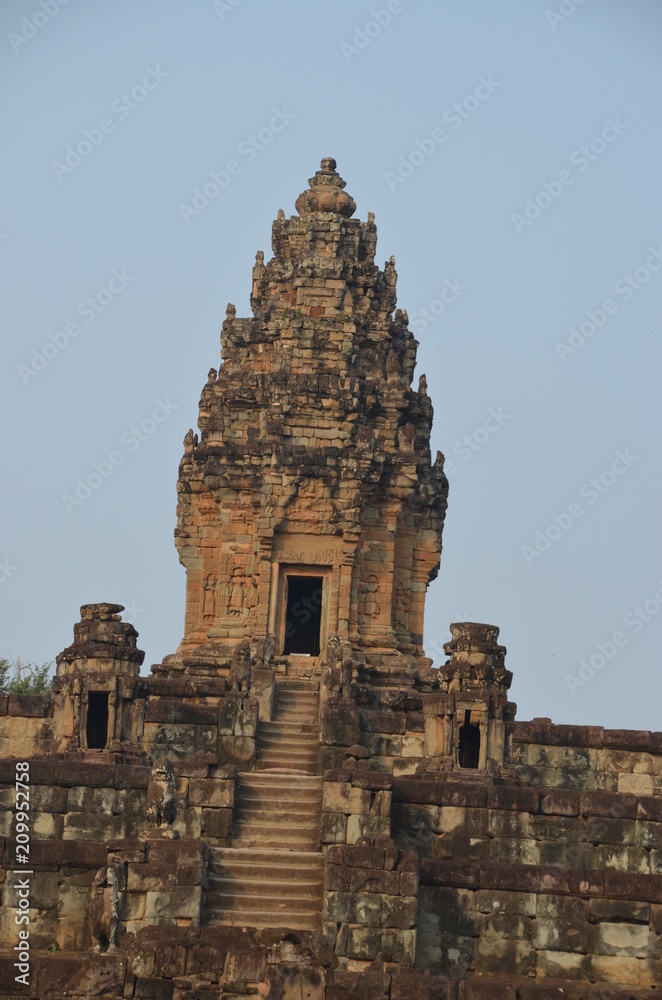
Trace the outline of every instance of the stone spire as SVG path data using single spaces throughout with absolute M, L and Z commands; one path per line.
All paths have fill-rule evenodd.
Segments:
M 395 309 L 397 276 L 392 256 L 381 270 L 375 262 L 377 232 L 372 214 L 366 222 L 351 217 L 356 207 L 329 157 L 297 201 L 298 217 L 279 212 L 272 231 L 273 256 L 266 264 L 260 251 L 254 267 L 250 318 L 240 318 L 229 304 L 221 335 L 222 364 L 217 374 L 213 369 L 202 392 L 199 420 L 200 436 L 187 434 L 179 479 L 177 544 L 187 575 L 186 633 L 179 653 L 189 654 L 208 640 L 229 648 L 242 639 L 276 635 L 276 654 L 287 653 L 288 593 L 314 579 L 318 604 L 320 651 L 331 634 L 364 647 L 422 656 L 424 591 L 438 569 L 447 490 L 442 457 L 432 460 L 429 443 L 433 409 L 423 380 L 417 390 L 412 387 L 417 344 L 407 325 L 407 314 Z
M 321 162 L 321 169 L 316 172 L 315 176 L 309 179 L 310 188 L 298 197 L 295 206 L 300 216 L 304 216 L 316 212 L 332 213 L 347 218 L 351 217 L 357 208 L 353 199 L 342 190 L 346 187 L 346 182 L 340 177 L 336 170 L 336 160 L 330 157 L 325 157 Z

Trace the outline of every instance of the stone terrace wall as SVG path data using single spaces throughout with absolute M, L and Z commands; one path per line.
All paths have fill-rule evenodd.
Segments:
M 30 880 L 30 940 L 32 948 L 43 950 L 53 947 L 61 951 L 85 950 L 91 947 L 87 918 L 92 883 L 100 868 L 113 867 L 117 871 L 121 922 L 127 932 L 134 932 L 147 925 L 199 925 L 203 882 L 206 876 L 206 849 L 203 841 L 146 841 L 120 838 L 106 840 L 102 843 L 83 840 L 69 841 L 64 840 L 32 841 L 30 848 L 31 875 Z M 16 847 L 14 840 L 3 838 L 0 842 L 4 876 L 2 912 L 0 916 L 0 936 L 3 941 L 14 942 L 17 938 L 14 916 L 16 900 L 12 870 Z
M 136 936 L 124 936 L 116 955 L 35 955 L 32 960 L 31 988 L 16 987 L 11 955 L 0 955 L 0 996 L 6 1000 L 28 996 L 36 1000 L 60 1000 L 64 996 L 77 1000 L 98 996 L 113 1000 L 131 997 L 138 1000 L 217 1000 L 260 996 L 266 1000 L 496 1000 L 548 1000 L 558 997 L 568 1000 L 655 1000 L 662 996 L 659 990 L 640 987 L 593 985 L 550 979 L 538 983 L 522 975 L 505 978 L 486 976 L 463 982 L 437 974 L 425 974 L 391 964 L 386 971 L 369 969 L 362 973 L 336 969 L 334 959 L 320 935 L 306 932 L 256 931 L 217 927 L 192 928 L 162 926 L 143 928 Z
M 46 754 L 56 749 L 54 741 L 54 726 L 50 694 L 42 695 L 12 695 L 0 694 L 0 758 L 14 756 L 25 759 Z
M 207 844 L 227 846 L 232 829 L 236 776 L 234 766 L 219 767 L 214 756 L 207 760 L 193 759 L 175 764 L 178 812 L 172 827 L 180 840 L 162 840 L 159 829 L 149 826 L 144 816 L 151 768 L 53 759 L 32 761 L 30 769 L 30 865 L 35 869 L 30 881 L 31 919 L 36 929 L 35 947 L 87 948 L 86 914 L 93 880 L 99 868 L 118 863 L 122 923 L 130 930 L 149 922 L 199 921 L 201 881 L 204 877 L 202 858 Z M 16 901 L 11 872 L 14 866 L 15 760 L 0 761 L 0 844 L 3 851 L 1 877 L 3 907 L 0 922 L 0 939 L 15 940 L 13 917 Z
M 336 846 L 329 849 L 326 857 L 324 911 L 324 931 L 327 942 L 343 965 L 351 969 L 364 969 L 380 954 L 385 962 L 415 962 L 419 875 L 419 859 L 415 852 L 398 850 L 386 837 L 385 844 L 378 846 Z
M 552 725 L 550 719 L 536 719 L 531 722 L 520 722 L 513 725 L 511 759 L 521 780 L 529 784 L 630 793 L 643 796 L 662 795 L 662 732 L 620 730 L 606 730 L 601 727 Z
M 549 719 L 535 719 L 530 722 L 508 723 L 503 759 L 497 763 L 509 765 L 520 782 L 529 785 L 629 793 L 647 796 L 662 795 L 662 732 L 610 730 L 601 727 L 553 725 Z M 431 737 L 433 717 L 428 706 L 437 695 L 408 689 L 369 689 L 355 684 L 351 696 L 328 698 L 324 704 L 321 722 L 321 758 L 325 769 L 342 765 L 346 749 L 355 744 L 362 744 L 372 757 L 374 767 L 397 776 L 413 775 L 418 767 L 437 752 Z
M 391 808 L 393 777 L 388 774 L 363 768 L 356 770 L 339 769 L 326 771 L 324 775 L 320 840 L 322 845 L 355 844 L 361 837 L 380 835 L 391 837 Z
M 392 831 L 399 847 L 422 853 L 419 901 L 419 945 L 416 964 L 458 976 L 469 974 L 505 974 L 514 968 L 529 976 L 587 979 L 646 985 L 660 982 L 662 967 L 662 803 L 658 798 L 612 793 L 427 780 L 403 777 L 394 780 Z
M 145 835 L 145 810 L 150 773 L 150 767 L 86 763 L 82 761 L 34 760 L 30 768 L 30 827 L 32 840 L 55 838 L 67 841 L 100 841 Z M 232 766 L 218 766 L 214 755 L 206 760 L 192 759 L 174 764 L 177 793 L 177 815 L 171 828 L 182 838 L 204 837 L 214 846 L 225 846 L 231 833 L 237 770 Z M 15 761 L 0 761 L 0 836 L 10 837 L 12 833 L 15 796 Z
M 535 866 L 518 866 L 425 859 L 421 863 L 421 885 L 419 891 L 419 965 L 455 976 L 494 974 L 530 976 L 545 979 L 573 979 L 585 982 L 607 982 L 646 987 L 660 982 L 662 971 L 662 879 L 606 871 L 565 870 Z
M 493 786 L 446 781 L 399 778 L 394 781 L 392 833 L 400 847 L 418 850 L 422 856 L 497 863 L 554 865 L 563 868 L 600 869 L 644 875 L 662 875 L 662 801 L 658 798 L 601 792 L 578 792 L 569 790 L 497 785 Z

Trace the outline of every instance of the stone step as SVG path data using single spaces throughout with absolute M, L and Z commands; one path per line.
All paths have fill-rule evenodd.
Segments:
M 283 778 L 259 776 L 254 772 L 240 772 L 238 776 L 240 786 L 251 787 L 258 787 L 274 789 L 279 789 L 306 790 L 315 789 L 321 792 L 322 786 L 322 781 L 321 777 L 304 775 L 293 781 Z
M 270 829 L 263 829 L 257 830 L 251 824 L 243 828 L 239 824 L 239 831 L 232 839 L 232 845 L 236 848 L 254 848 L 259 849 L 270 848 L 274 850 L 285 850 L 289 847 L 298 852 L 313 851 L 318 845 L 318 839 L 319 835 L 303 831 L 295 833 L 289 830 L 283 831 L 278 831 Z
M 296 852 L 288 850 L 280 851 L 269 849 L 263 851 L 252 849 L 235 849 L 228 847 L 209 847 L 209 854 L 210 862 L 244 865 L 268 863 L 276 866 L 281 865 L 298 868 L 323 868 L 324 856 L 317 852 Z
M 301 785 L 293 782 L 291 786 L 287 785 L 284 778 L 280 778 L 276 775 L 264 775 L 254 772 L 255 779 L 264 778 L 263 783 L 256 782 L 239 782 L 238 793 L 239 798 L 247 796 L 253 799 L 257 798 L 267 801 L 272 800 L 298 802 L 321 801 L 321 788 L 313 785 Z M 308 775 L 302 775 L 302 777 L 313 777 Z
M 321 808 L 321 794 L 319 789 L 312 788 L 298 789 L 289 789 L 281 787 L 272 790 L 268 786 L 262 787 L 246 785 L 241 787 L 238 797 L 240 803 L 262 804 L 269 806 L 273 803 L 278 804 L 282 808 L 294 807 L 295 808 L 313 806 L 317 808 Z
M 280 772 L 284 773 L 288 771 L 295 773 L 302 773 L 315 774 L 317 770 L 317 759 L 312 757 L 288 757 L 285 759 L 279 754 L 265 754 L 256 761 L 256 769 L 259 771 Z
M 308 748 L 308 747 L 275 746 L 270 743 L 268 746 L 260 747 L 260 755 L 259 759 L 262 760 L 266 757 L 278 757 L 284 764 L 289 763 L 294 760 L 305 760 L 310 761 L 317 760 L 317 746 Z
M 300 878 L 307 880 L 318 880 L 323 877 L 324 857 L 321 853 L 313 851 L 301 851 L 232 847 L 209 847 L 209 870 L 211 874 L 223 876 L 229 872 L 238 877 L 272 878 L 276 880 L 294 880 Z
M 310 809 L 293 811 L 276 807 L 272 809 L 257 808 L 253 809 L 242 804 L 237 813 L 235 819 L 235 824 L 246 824 L 256 828 L 270 826 L 280 826 L 314 830 L 318 828 L 320 820 L 319 810 L 315 805 L 311 805 Z
M 264 837 L 266 843 L 274 839 L 286 839 L 290 837 L 300 839 L 311 838 L 312 834 L 317 830 L 318 826 L 317 818 L 309 819 L 305 817 L 288 818 L 287 825 L 276 827 L 269 817 L 263 818 L 253 818 L 246 820 L 238 818 L 235 824 L 236 837 L 244 833 L 251 837 Z
M 259 915 L 265 910 L 278 913 L 315 913 L 316 908 L 312 903 L 312 898 L 304 895 L 298 897 L 294 896 L 286 897 L 272 893 L 275 887 L 271 886 L 272 895 L 263 894 L 252 895 L 244 893 L 238 894 L 234 892 L 225 893 L 213 891 L 205 893 L 205 905 L 209 911 L 223 911 L 232 910 L 237 906 L 246 911 L 257 911 Z
M 316 694 L 304 692 L 283 691 L 277 689 L 275 693 L 275 702 L 277 706 L 305 707 L 311 710 L 318 707 L 319 703 L 319 699 Z
M 314 879 L 305 880 L 301 878 L 296 880 L 276 877 L 254 877 L 248 874 L 244 874 L 238 877 L 228 874 L 222 875 L 209 875 L 209 891 L 226 895 L 257 897 L 273 895 L 276 889 L 279 896 L 301 898 L 309 901 L 314 898 L 323 898 L 323 883 L 321 877 Z
M 307 683 L 302 677 L 289 679 L 285 678 L 276 679 L 276 691 L 279 693 L 285 693 L 295 695 L 302 695 L 319 698 L 319 685 L 314 682 Z
M 305 753 L 316 751 L 319 746 L 319 742 L 313 739 L 305 740 L 293 739 L 274 740 L 268 737 L 264 742 L 264 749 L 275 750 L 287 752 L 294 752 L 298 750 Z M 259 742 L 263 742 L 260 737 Z
M 308 775 L 312 776 L 317 774 L 317 763 L 313 763 L 305 766 L 296 766 L 284 767 L 268 762 L 262 762 L 258 760 L 256 764 L 256 772 L 272 775 L 289 775 L 293 776 L 302 775 Z
M 266 745 L 283 746 L 293 746 L 311 747 L 320 745 L 316 734 L 298 733 L 292 733 L 264 732 L 261 727 L 258 737 L 259 742 Z
M 267 881 L 271 884 L 288 885 L 296 886 L 299 879 L 302 884 L 309 882 L 316 884 L 322 884 L 322 870 L 313 868 L 301 868 L 284 865 L 261 864 L 256 862 L 246 865 L 232 862 L 228 865 L 224 864 L 218 864 L 210 868 L 210 879 L 231 877 L 246 884 L 253 878 Z M 302 853 L 296 852 L 281 851 L 280 853 Z M 251 853 L 259 853 L 254 849 Z M 238 847 L 232 850 L 240 850 Z
M 280 723 L 290 724 L 308 728 L 309 731 L 314 732 L 318 731 L 318 727 L 312 716 L 307 713 L 296 714 L 294 713 L 282 713 L 278 715 L 277 721 Z
M 285 745 L 270 744 L 258 744 L 257 748 L 258 754 L 258 759 L 266 757 L 276 756 L 285 763 L 289 763 L 290 760 L 301 758 L 311 761 L 317 759 L 318 753 L 318 744 L 307 746 Z
M 306 711 L 313 715 L 318 711 L 319 705 L 317 699 L 302 697 L 291 697 L 287 695 L 277 695 L 275 701 L 276 714 L 281 710 L 287 710 Z
M 309 690 L 319 691 L 319 682 L 314 680 L 308 680 L 304 678 L 277 677 L 276 683 L 279 688 L 294 688 L 299 689 L 303 688 Z
M 311 930 L 322 931 L 322 916 L 321 912 L 311 910 L 306 913 L 294 913 L 290 914 L 273 911 L 266 911 L 258 912 L 247 910 L 233 909 L 229 911 L 223 910 L 212 910 L 208 912 L 207 924 L 212 925 L 246 927 L 253 927 L 257 929 L 274 928 L 287 928 L 293 930 Z
M 304 705 L 309 709 L 319 704 L 319 699 L 316 693 L 309 691 L 285 691 L 281 688 L 277 687 L 275 692 L 277 705 Z
M 276 699 L 274 710 L 275 722 L 280 715 L 291 713 L 295 713 L 306 714 L 312 722 L 318 717 L 318 707 L 317 703 L 308 704 L 297 701 L 283 701 L 280 699 Z
M 244 794 L 240 798 L 238 809 L 253 812 L 263 811 L 285 816 L 291 816 L 295 814 L 308 814 L 313 813 L 317 814 L 321 812 L 321 800 L 319 796 L 302 799 L 287 799 L 281 796 L 274 796 L 269 798 Z
M 315 763 L 318 759 L 318 748 L 285 748 L 269 746 L 267 747 L 258 747 L 258 760 L 272 759 L 278 762 L 281 766 L 288 767 L 296 766 L 297 762 L 305 762 L 307 766 Z
M 311 723 L 290 722 L 279 720 L 277 721 L 260 721 L 259 726 L 260 732 L 277 733 L 284 735 L 295 735 L 300 733 L 306 735 L 310 734 L 315 735 L 317 731 L 315 726 Z

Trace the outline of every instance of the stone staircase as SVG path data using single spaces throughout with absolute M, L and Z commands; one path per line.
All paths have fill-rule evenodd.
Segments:
M 209 888 L 206 893 L 207 924 L 263 928 L 285 927 L 294 930 L 322 930 L 323 874 L 323 857 L 322 853 L 252 848 L 246 849 L 228 849 L 210 848 L 209 875 Z
M 319 699 L 318 688 L 315 683 L 299 679 L 282 679 L 277 683 L 273 716 L 273 720 L 259 724 L 257 771 L 289 770 L 299 773 L 317 774 L 319 762 L 318 745 L 318 723 Z
M 284 678 L 277 683 L 273 721 L 260 723 L 258 735 L 258 757 L 255 773 L 239 773 L 232 848 L 210 848 L 209 888 L 205 894 L 206 923 L 223 925 L 322 930 L 323 856 L 319 851 L 319 827 L 321 812 L 322 779 L 318 775 L 318 685 L 305 680 Z

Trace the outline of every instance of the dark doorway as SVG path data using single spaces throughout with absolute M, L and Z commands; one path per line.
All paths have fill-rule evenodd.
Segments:
M 323 577 L 297 576 L 287 576 L 287 600 L 285 630 L 284 654 L 306 654 L 317 656 L 320 651 L 320 636 Z
M 472 724 L 470 720 L 471 712 L 466 709 L 464 722 L 459 731 L 459 750 L 458 757 L 460 767 L 478 769 L 480 757 L 480 732 L 478 724 Z
M 106 747 L 108 732 L 108 692 L 89 692 L 88 699 L 86 736 L 88 749 L 102 749 Z

